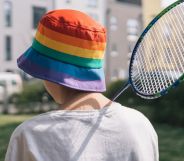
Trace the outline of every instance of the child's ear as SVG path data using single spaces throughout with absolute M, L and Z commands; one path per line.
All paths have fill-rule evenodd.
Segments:
M 62 93 L 62 89 L 61 86 L 55 83 L 48 81 L 44 80 L 43 83 L 47 91 L 55 101 L 56 103 L 61 104 L 62 104 L 64 96 L 64 90 Z

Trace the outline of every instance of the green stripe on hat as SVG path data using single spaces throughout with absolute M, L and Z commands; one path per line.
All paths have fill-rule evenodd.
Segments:
M 102 68 L 103 62 L 103 60 L 99 59 L 95 59 L 85 58 L 74 56 L 60 52 L 57 51 L 49 48 L 45 46 L 40 43 L 35 39 L 34 40 L 32 46 L 32 47 L 36 50 L 41 54 L 57 60 L 60 61 L 68 63 L 79 66 L 83 67 L 92 68 Z

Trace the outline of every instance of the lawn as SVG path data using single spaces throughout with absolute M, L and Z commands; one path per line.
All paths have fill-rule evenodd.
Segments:
M 158 125 L 160 124 L 154 125 L 159 137 L 160 161 L 184 161 L 184 128 L 172 127 L 168 125 Z M 14 116 L 6 115 L 0 115 L 0 161 L 4 161 L 4 157 L 7 147 L 10 136 L 14 129 L 23 121 L 30 118 L 32 116 L 30 115 L 20 115 Z
M 167 125 L 158 125 L 158 123 L 155 127 L 156 130 L 158 134 L 159 140 L 159 145 L 160 157 L 160 161 L 184 161 L 184 128 L 174 127 Z
M 0 161 L 4 161 L 4 158 L 8 144 L 10 136 L 13 131 L 19 124 L 25 120 L 30 118 L 31 117 L 33 116 L 29 115 L 13 115 L 15 116 L 8 115 L 4 116 L 6 115 L 0 115 Z

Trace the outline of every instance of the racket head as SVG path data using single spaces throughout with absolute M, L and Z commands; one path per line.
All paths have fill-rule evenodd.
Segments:
M 184 79 L 184 22 L 181 22 L 184 17 L 184 0 L 179 0 L 169 6 L 165 9 L 153 19 L 145 29 L 138 40 L 135 46 L 130 60 L 129 73 L 129 82 L 136 94 L 146 99 L 154 99 L 167 94 L 170 89 L 174 88 L 180 84 Z M 168 31 L 164 31 L 168 28 L 170 33 L 165 33 Z M 164 64 L 164 60 L 167 62 Z M 168 53 L 168 58 L 166 56 Z M 156 32 L 160 32 L 159 34 Z

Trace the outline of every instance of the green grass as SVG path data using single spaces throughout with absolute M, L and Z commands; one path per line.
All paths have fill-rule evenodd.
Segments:
M 184 128 L 172 127 L 168 125 L 160 125 L 158 124 L 154 126 L 158 134 L 159 138 L 160 160 L 161 161 L 184 161 Z M 19 124 L 25 120 L 30 119 L 28 118 L 33 117 L 30 115 L 0 115 L 0 161 L 4 161 L 4 158 L 8 144 L 10 136 L 13 131 Z
M 160 157 L 160 161 L 184 161 L 184 128 L 174 127 L 172 127 L 168 125 L 156 125 L 155 128 L 158 134 L 159 140 L 159 145 Z
M 19 124 L 25 120 L 31 118 L 29 117 L 33 117 L 30 115 L 0 115 L 0 161 L 4 161 L 4 157 L 6 152 L 10 137 L 13 131 Z

